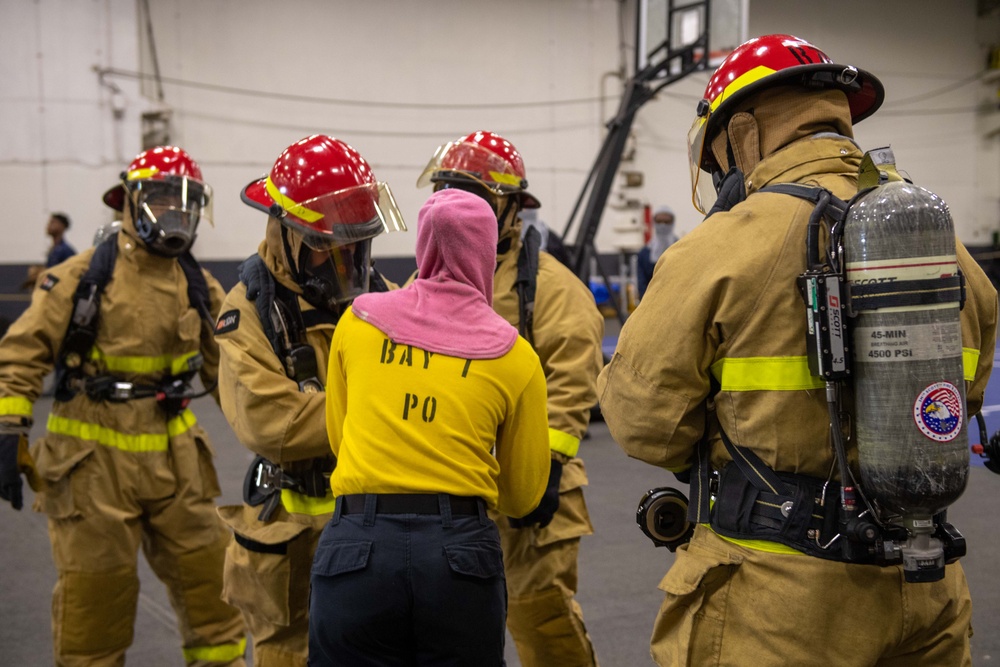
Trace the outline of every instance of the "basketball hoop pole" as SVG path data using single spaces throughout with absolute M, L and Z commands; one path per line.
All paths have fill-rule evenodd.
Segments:
M 650 55 L 665 54 L 658 62 L 646 65 L 626 82 L 620 105 L 616 114 L 606 125 L 608 130 L 593 166 L 575 203 L 562 237 L 564 243 L 570 250 L 570 267 L 585 283 L 589 283 L 589 259 L 597 256 L 594 241 L 601 219 L 635 116 L 639 109 L 663 88 L 693 73 L 707 68 L 709 52 L 709 0 L 679 3 L 668 0 L 667 26 L 671 25 L 674 14 L 702 7 L 705 17 L 700 36 L 694 41 L 677 48 L 672 45 L 672 36 L 668 28 L 665 41 L 652 51 Z M 569 233 L 586 197 L 586 203 L 573 241 L 569 243 Z M 624 323 L 624 315 L 619 309 L 618 317 Z

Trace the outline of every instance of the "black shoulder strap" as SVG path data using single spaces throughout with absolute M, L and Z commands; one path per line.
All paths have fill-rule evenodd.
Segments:
M 301 391 L 316 391 L 322 389 L 318 379 L 318 368 L 315 352 L 306 340 L 306 327 L 297 294 L 274 279 L 259 255 L 255 253 L 241 264 L 239 270 L 240 280 L 247 286 L 247 298 L 254 302 L 263 330 L 275 354 L 281 362 L 287 376 L 298 383 Z
M 72 388 L 70 380 L 79 374 L 86 359 L 97 338 L 101 297 L 106 286 L 111 280 L 117 256 L 117 234 L 114 234 L 97 246 L 87 269 L 81 278 L 73 296 L 72 315 L 56 359 L 55 368 L 56 376 L 54 396 L 58 401 L 64 402 L 69 400 L 77 393 L 78 389 Z
M 829 263 L 829 252 L 820 248 L 820 222 L 824 217 L 831 221 L 829 229 L 830 242 L 829 247 L 839 247 L 837 240 L 843 231 L 843 226 L 850 203 L 843 201 L 824 188 L 792 183 L 782 183 L 763 187 L 759 191 L 791 195 L 811 202 L 815 205 L 807 224 L 806 251 L 807 265 L 811 270 Z
M 849 203 L 840 199 L 824 188 L 794 183 L 779 183 L 761 188 L 758 192 L 770 192 L 789 195 L 810 201 L 817 206 L 826 201 L 820 214 L 825 216 L 837 223 L 842 222 L 849 207 Z
M 390 291 L 384 277 L 375 268 L 373 263 L 370 271 L 369 284 L 369 291 L 381 293 Z
M 517 264 L 517 277 L 515 283 L 519 301 L 519 333 L 534 346 L 533 329 L 534 305 L 537 286 L 537 276 L 539 268 L 539 258 L 541 242 L 541 234 L 533 227 L 529 227 L 526 231 L 518 257 Z
M 200 265 L 190 252 L 186 251 L 178 260 L 187 280 L 189 301 L 199 314 L 210 326 L 214 324 L 212 314 L 209 288 Z

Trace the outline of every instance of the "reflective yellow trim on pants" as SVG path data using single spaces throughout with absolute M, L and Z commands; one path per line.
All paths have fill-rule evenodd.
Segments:
M 963 347 L 963 367 L 964 379 L 967 381 L 974 381 L 980 355 L 980 351 L 975 349 Z
M 153 434 L 126 434 L 100 425 L 49 414 L 47 428 L 49 432 L 82 440 L 94 441 L 102 445 L 133 453 L 163 451 L 168 449 L 169 438 L 183 433 L 196 423 L 196 418 L 190 410 L 185 411 L 167 422 L 167 433 Z
M 28 399 L 18 396 L 0 398 L 0 415 L 14 415 L 27 417 L 31 418 L 33 414 L 33 403 Z
M 561 431 L 550 428 L 548 429 L 550 450 L 558 452 L 572 458 L 577 456 L 580 444 L 580 439 Z
M 334 512 L 335 506 L 335 498 L 329 489 L 326 496 L 320 498 L 304 495 L 288 489 L 281 489 L 281 502 L 284 509 L 290 513 L 303 514 L 313 516 L 317 516 Z
M 811 375 L 806 356 L 779 357 L 723 358 L 712 365 L 711 370 L 713 375 L 720 383 L 722 391 L 780 391 L 822 389 L 825 385 L 821 379 Z
M 89 356 L 92 361 L 100 362 L 109 371 L 142 374 L 151 374 L 168 371 L 173 375 L 191 371 L 189 361 L 201 353 L 196 351 L 177 356 L 169 355 L 147 356 L 118 356 L 106 355 L 96 348 L 92 348 Z
M 244 638 L 237 643 L 212 646 L 184 648 L 183 653 L 185 660 L 189 664 L 196 661 L 211 662 L 226 664 L 244 656 L 246 649 L 246 639 Z

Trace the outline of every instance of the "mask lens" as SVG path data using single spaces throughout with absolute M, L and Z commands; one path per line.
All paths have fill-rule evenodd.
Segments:
M 332 309 L 341 304 L 347 303 L 368 290 L 370 265 L 370 239 L 356 243 L 339 245 L 325 250 L 318 250 L 307 244 L 303 244 L 299 263 L 301 272 L 305 280 L 306 296 L 315 306 Z

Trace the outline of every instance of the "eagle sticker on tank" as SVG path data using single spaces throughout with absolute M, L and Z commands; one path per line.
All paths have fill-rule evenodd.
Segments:
M 931 439 L 940 442 L 948 442 L 957 437 L 962 426 L 963 414 L 962 397 L 957 388 L 949 382 L 938 382 L 927 387 L 919 395 L 914 404 L 913 413 L 916 424 L 922 433 Z

